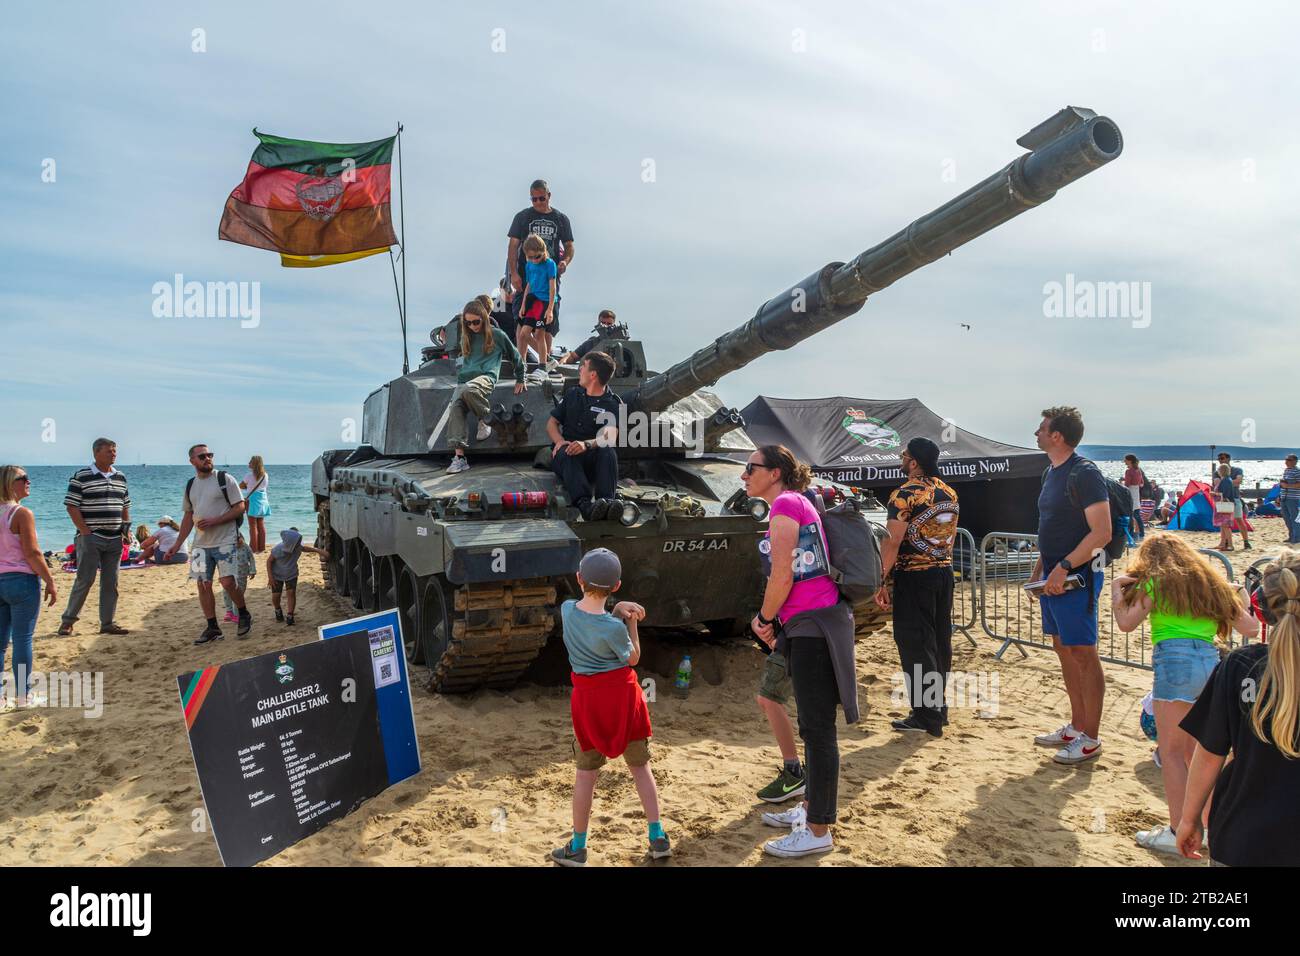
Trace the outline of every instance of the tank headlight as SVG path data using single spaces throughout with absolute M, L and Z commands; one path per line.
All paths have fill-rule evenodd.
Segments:
M 632 501 L 624 501 L 618 519 L 623 526 L 629 527 L 633 525 L 640 519 L 641 515 L 640 509 L 636 503 Z
M 763 498 L 752 497 L 747 500 L 746 509 L 752 518 L 757 521 L 764 521 L 768 516 L 770 508 L 768 504 Z

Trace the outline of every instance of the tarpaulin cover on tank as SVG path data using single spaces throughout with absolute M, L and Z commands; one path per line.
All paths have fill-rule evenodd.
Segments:
M 821 476 L 842 483 L 865 486 L 901 483 L 899 454 L 909 440 L 917 436 L 931 438 L 941 449 L 939 468 L 947 483 L 1012 478 L 1040 478 L 1048 463 L 1046 455 L 1035 449 L 1006 444 L 974 434 L 930 410 L 916 398 L 890 400 L 837 397 L 797 400 L 760 396 L 742 410 L 747 432 L 756 444 L 780 443 L 786 445 Z

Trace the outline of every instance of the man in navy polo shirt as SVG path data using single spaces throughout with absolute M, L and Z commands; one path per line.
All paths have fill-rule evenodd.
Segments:
M 1060 748 L 1053 759 L 1064 764 L 1078 764 L 1095 757 L 1100 751 L 1099 729 L 1105 690 L 1104 675 L 1098 653 L 1098 601 L 1104 582 L 1104 549 L 1112 535 L 1109 498 L 1104 479 L 1094 464 L 1074 451 L 1083 438 L 1084 426 L 1078 409 L 1063 406 L 1046 409 L 1035 435 L 1038 448 L 1046 453 L 1051 463 L 1040 490 L 1038 540 L 1040 557 L 1032 579 L 1047 578 L 1040 601 L 1044 633 L 1051 636 L 1059 658 L 1071 708 L 1071 720 L 1055 732 L 1036 736 L 1035 744 Z M 1067 577 L 1078 572 L 1085 580 L 1084 588 L 1066 590 Z
M 566 390 L 561 402 L 553 408 L 547 421 L 547 433 L 553 443 L 552 468 L 563 484 L 568 496 L 586 520 L 604 520 L 615 496 L 618 477 L 616 444 L 622 400 L 606 386 L 615 371 L 615 362 L 603 352 L 589 352 L 579 367 L 579 384 Z

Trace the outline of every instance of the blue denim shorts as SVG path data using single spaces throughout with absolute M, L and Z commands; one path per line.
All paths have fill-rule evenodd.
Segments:
M 1165 639 L 1155 644 L 1152 659 L 1154 674 L 1153 700 L 1194 702 L 1206 685 L 1209 678 L 1220 659 L 1217 647 L 1209 641 L 1191 638 Z
M 1093 572 L 1092 577 L 1092 593 L 1085 587 L 1065 592 L 1056 596 L 1041 595 L 1039 599 L 1044 634 L 1058 637 L 1062 646 L 1096 646 L 1098 639 L 1098 604 L 1104 581 L 1104 574 Z

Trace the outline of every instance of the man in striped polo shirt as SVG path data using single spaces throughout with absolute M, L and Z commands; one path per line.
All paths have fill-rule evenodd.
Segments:
M 124 538 L 129 534 L 129 496 L 126 477 L 114 468 L 116 445 L 112 440 L 100 437 L 92 445 L 94 464 L 76 472 L 70 480 L 64 504 L 77 530 L 75 549 L 77 568 L 76 578 L 58 633 L 62 636 L 70 635 L 90 589 L 100 571 L 100 633 L 122 635 L 130 632 L 113 622 L 118 595 L 118 575 Z
M 1285 469 L 1282 475 L 1280 485 L 1280 506 L 1283 513 L 1287 533 L 1286 544 L 1300 544 L 1300 467 L 1297 467 L 1297 455 L 1291 454 L 1285 458 Z

